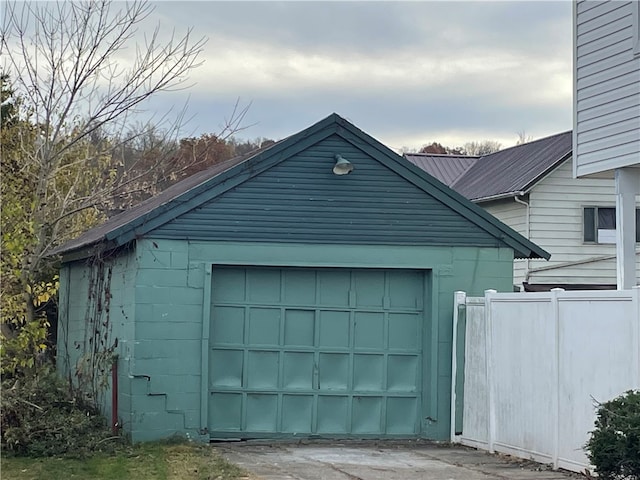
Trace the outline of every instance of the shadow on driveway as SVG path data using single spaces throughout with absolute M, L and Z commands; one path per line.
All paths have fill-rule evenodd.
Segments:
M 470 448 L 440 444 L 421 440 L 417 441 L 307 441 L 295 443 L 257 442 L 218 443 L 213 445 L 225 458 L 264 480 L 415 480 L 419 479 L 440 480 L 565 480 L 571 478 L 584 478 L 579 475 L 567 472 L 550 470 L 548 466 L 504 456 L 490 454 Z

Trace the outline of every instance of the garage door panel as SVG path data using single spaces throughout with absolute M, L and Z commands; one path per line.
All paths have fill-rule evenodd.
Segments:
M 209 369 L 210 375 L 210 382 L 213 387 L 241 388 L 243 375 L 244 350 L 220 350 L 213 350 L 210 355 L 210 365 Z
M 416 272 L 400 271 L 390 271 L 388 275 L 389 281 L 389 291 L 390 307 L 403 309 L 422 310 L 424 294 L 420 273 Z
M 419 356 L 408 356 L 388 355 L 387 389 L 392 392 L 416 392 L 418 387 Z
M 359 271 L 354 271 L 354 284 L 356 303 L 356 308 L 383 308 L 383 302 L 386 295 L 385 286 L 385 273 L 382 271 L 373 272 Z
M 351 289 L 351 280 L 349 271 L 331 270 L 319 270 L 317 274 L 319 287 L 319 305 L 329 307 L 349 307 L 349 293 Z
M 350 328 L 350 311 L 320 311 L 319 316 L 319 342 L 318 347 L 321 349 L 327 348 L 329 349 L 339 347 L 348 348 L 350 343 L 350 338 L 349 334 Z
M 354 347 L 357 349 L 384 349 L 384 313 L 380 312 L 356 312 L 354 322 Z
M 211 431 L 242 431 L 242 411 L 243 395 L 240 393 L 212 393 L 209 412 L 209 423 Z
M 382 417 L 384 397 L 353 396 L 352 405 L 352 432 L 363 434 L 378 434 L 383 433 L 382 426 Z
M 353 390 L 358 392 L 373 391 L 380 391 L 384 389 L 385 363 L 385 359 L 384 355 L 361 355 L 355 354 L 353 360 L 354 364 L 353 369 Z
M 308 310 L 288 309 L 285 311 L 284 342 L 285 346 L 290 346 L 313 347 L 315 334 L 315 310 Z
M 271 394 L 247 394 L 246 417 L 246 421 L 245 430 L 255 432 L 272 432 L 277 431 L 278 396 Z
M 212 300 L 214 304 L 223 303 L 242 303 L 245 299 L 245 271 L 240 269 L 227 269 L 223 270 L 216 270 L 212 280 Z
M 350 355 L 346 353 L 319 353 L 319 381 L 318 390 L 341 390 L 345 391 L 349 389 L 350 366 L 349 365 Z
M 312 395 L 283 395 L 282 406 L 282 431 L 289 433 L 312 433 L 312 425 L 314 398 Z
M 282 270 L 284 295 L 283 298 L 285 304 L 292 305 L 316 305 L 316 275 L 315 271 L 290 269 L 292 270 Z
M 213 320 L 210 335 L 216 339 L 216 343 L 222 345 L 228 344 L 233 345 L 244 344 L 244 323 L 245 307 L 221 306 L 215 306 L 212 310 L 212 316 Z
M 249 309 L 248 313 L 249 319 L 249 343 L 255 345 L 280 345 L 280 326 L 281 310 L 278 308 L 262 308 L 258 307 Z
M 317 433 L 323 433 L 344 434 L 348 432 L 349 396 L 330 396 L 320 395 L 318 398 L 317 412 L 318 410 L 317 423 Z
M 276 269 L 252 269 L 247 271 L 247 287 L 248 291 L 247 300 L 252 303 L 273 304 L 280 304 L 281 292 L 280 271 Z
M 295 389 L 302 389 L 311 390 L 313 387 L 314 353 L 296 352 L 283 352 L 283 369 L 283 388 L 288 390 Z
M 279 374 L 278 370 L 279 366 L 279 352 L 273 351 L 249 351 L 247 363 L 247 387 L 254 389 L 277 389 Z
M 418 433 L 416 418 L 418 418 L 418 400 L 414 397 L 387 397 L 386 416 L 386 433 L 404 435 Z
M 217 268 L 213 270 L 209 366 L 210 390 L 209 425 L 212 435 L 259 437 L 283 433 L 341 435 L 416 435 L 420 429 L 422 338 L 424 318 L 424 272 L 350 269 L 310 269 L 265 267 Z
M 414 350 L 418 350 L 420 343 L 420 327 L 422 318 L 421 315 L 405 313 L 389 313 L 389 321 L 388 325 L 389 331 L 389 349 Z

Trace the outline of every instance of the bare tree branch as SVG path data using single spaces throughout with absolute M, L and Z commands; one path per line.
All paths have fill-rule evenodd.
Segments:
M 36 129 L 30 131 L 19 158 L 19 168 L 33 183 L 31 220 L 34 230 L 35 241 L 24 262 L 24 282 L 30 281 L 51 248 L 59 244 L 78 225 L 73 223 L 79 214 L 92 215 L 96 208 L 105 208 L 115 195 L 130 195 L 152 186 L 166 171 L 161 165 L 172 161 L 178 146 L 177 139 L 168 140 L 153 158 L 140 157 L 127 164 L 118 153 L 159 126 L 150 123 L 135 131 L 131 130 L 131 118 L 141 111 L 146 101 L 159 93 L 189 88 L 188 74 L 201 64 L 200 54 L 206 42 L 206 38 L 195 38 L 192 29 L 182 33 L 174 31 L 168 35 L 157 26 L 146 35 L 142 31 L 154 8 L 147 0 L 135 0 L 125 3 L 111 0 L 77 1 L 60 0 L 56 2 L 4 2 L 0 44 L 3 74 L 9 74 L 15 91 L 22 99 L 22 115 Z M 249 105 L 243 107 L 238 100 L 217 137 L 222 141 L 242 129 Z M 174 124 L 165 130 L 167 137 L 176 136 L 180 125 Z M 189 167 L 189 162 L 178 164 L 178 170 Z

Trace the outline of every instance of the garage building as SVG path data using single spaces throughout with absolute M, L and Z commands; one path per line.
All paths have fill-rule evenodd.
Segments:
M 93 390 L 106 413 L 137 442 L 179 434 L 199 439 L 301 437 L 449 438 L 453 291 L 460 290 L 479 296 L 485 289 L 512 290 L 513 258 L 548 258 L 549 254 L 337 115 L 332 116 L 255 154 L 225 162 L 186 179 L 58 249 L 62 256 L 58 340 L 58 366 L 60 373 Z

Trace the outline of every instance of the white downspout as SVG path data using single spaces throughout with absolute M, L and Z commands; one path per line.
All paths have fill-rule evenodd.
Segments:
M 527 202 L 519 198 L 524 196 L 523 192 L 517 194 L 514 197 L 515 202 L 523 205 L 526 207 L 525 226 L 525 237 L 530 241 L 530 204 Z M 524 281 L 528 281 L 530 273 L 530 259 L 527 257 L 525 265 L 525 272 Z

